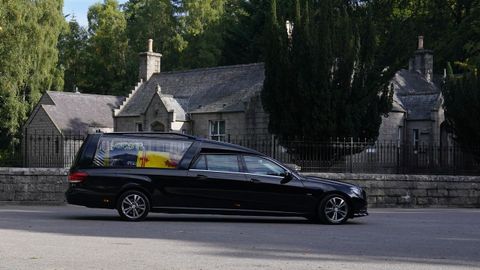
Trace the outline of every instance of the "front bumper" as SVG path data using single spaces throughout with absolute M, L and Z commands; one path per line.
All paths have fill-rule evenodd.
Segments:
M 361 198 L 353 198 L 352 201 L 353 210 L 351 216 L 351 218 L 362 217 L 367 216 L 369 215 L 367 207 L 368 204 L 365 196 L 365 199 Z

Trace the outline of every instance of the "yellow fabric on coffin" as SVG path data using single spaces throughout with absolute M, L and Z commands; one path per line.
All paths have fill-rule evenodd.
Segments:
M 172 162 L 170 159 L 170 154 L 167 152 L 144 151 L 143 151 L 139 151 L 138 153 L 137 160 L 137 164 L 136 162 L 137 167 L 154 168 L 175 168 L 176 166 L 176 162 Z

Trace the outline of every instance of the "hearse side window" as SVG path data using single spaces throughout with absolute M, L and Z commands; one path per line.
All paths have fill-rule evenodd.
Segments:
M 235 172 L 239 172 L 240 171 L 239 166 L 238 159 L 237 155 L 219 154 L 218 155 L 214 154 L 207 154 L 206 157 L 206 161 L 208 168 L 208 170 L 217 171 Z
M 219 154 L 202 154 L 195 162 L 191 168 L 191 169 L 208 170 L 215 171 L 236 172 L 240 171 L 237 155 Z
M 205 155 L 201 155 L 195 162 L 193 166 L 192 165 L 192 169 L 207 170 L 207 167 L 205 159 Z
M 244 159 L 247 170 L 249 173 L 265 175 L 278 176 L 284 176 L 285 174 L 285 170 L 281 167 L 274 163 L 266 159 L 261 157 L 251 156 L 244 156 Z
M 99 141 L 95 155 L 93 165 L 97 167 L 132 167 L 153 168 L 172 169 L 176 168 L 178 164 L 192 143 L 188 141 L 165 139 L 141 138 L 136 138 L 121 136 L 103 136 Z

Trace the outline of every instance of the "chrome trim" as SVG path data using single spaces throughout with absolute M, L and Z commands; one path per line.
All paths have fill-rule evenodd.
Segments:
M 189 171 L 198 172 L 210 172 L 221 173 L 236 174 L 249 175 L 267 177 L 271 177 L 281 179 L 285 178 L 284 177 L 280 176 L 269 175 L 259 174 L 244 172 L 236 172 L 220 171 L 212 170 L 194 169 L 189 169 Z

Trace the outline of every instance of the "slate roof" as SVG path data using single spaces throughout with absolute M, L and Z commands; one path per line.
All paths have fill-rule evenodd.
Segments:
M 263 85 L 264 77 L 264 66 L 262 62 L 256 64 L 240 65 L 172 72 L 163 72 L 155 74 L 136 91 L 133 94 L 126 104 L 120 108 L 117 116 L 136 116 L 144 113 L 154 94 L 159 91 L 163 94 L 172 95 L 177 102 L 186 113 L 232 112 L 245 110 L 244 102 L 261 90 Z
M 173 111 L 175 112 L 175 120 L 180 121 L 184 121 L 186 120 L 186 116 L 185 112 L 183 108 L 175 98 L 171 95 L 169 95 L 159 94 L 160 98 L 168 112 Z
M 427 81 L 421 74 L 402 69 L 396 73 L 392 81 L 398 105 L 404 108 L 407 112 L 407 120 L 431 120 L 431 112 L 440 108 L 442 99 L 440 89 L 436 83 Z M 393 100 L 395 101 L 395 95 Z M 395 102 L 394 103 L 394 109 L 395 107 Z
M 407 120 L 431 120 L 431 112 L 438 109 L 441 104 L 440 99 L 441 97 L 439 93 L 436 94 L 427 94 L 409 95 L 401 96 L 400 98 L 402 102 L 407 109 Z
M 427 81 L 421 74 L 403 69 L 396 73 L 392 80 L 395 90 L 399 96 L 411 94 L 430 93 L 439 93 L 440 91 L 439 87 L 435 83 Z
M 405 106 L 404 106 L 402 102 L 399 98 L 396 92 L 395 91 L 393 95 L 392 110 L 390 111 L 399 112 L 406 112 Z
M 48 91 L 46 94 L 52 99 L 55 105 L 40 104 L 58 128 L 64 132 L 84 133 L 88 131 L 88 127 L 92 127 L 113 128 L 113 122 L 112 109 L 119 107 L 124 98 L 115 96 L 86 94 L 67 92 L 62 92 Z

